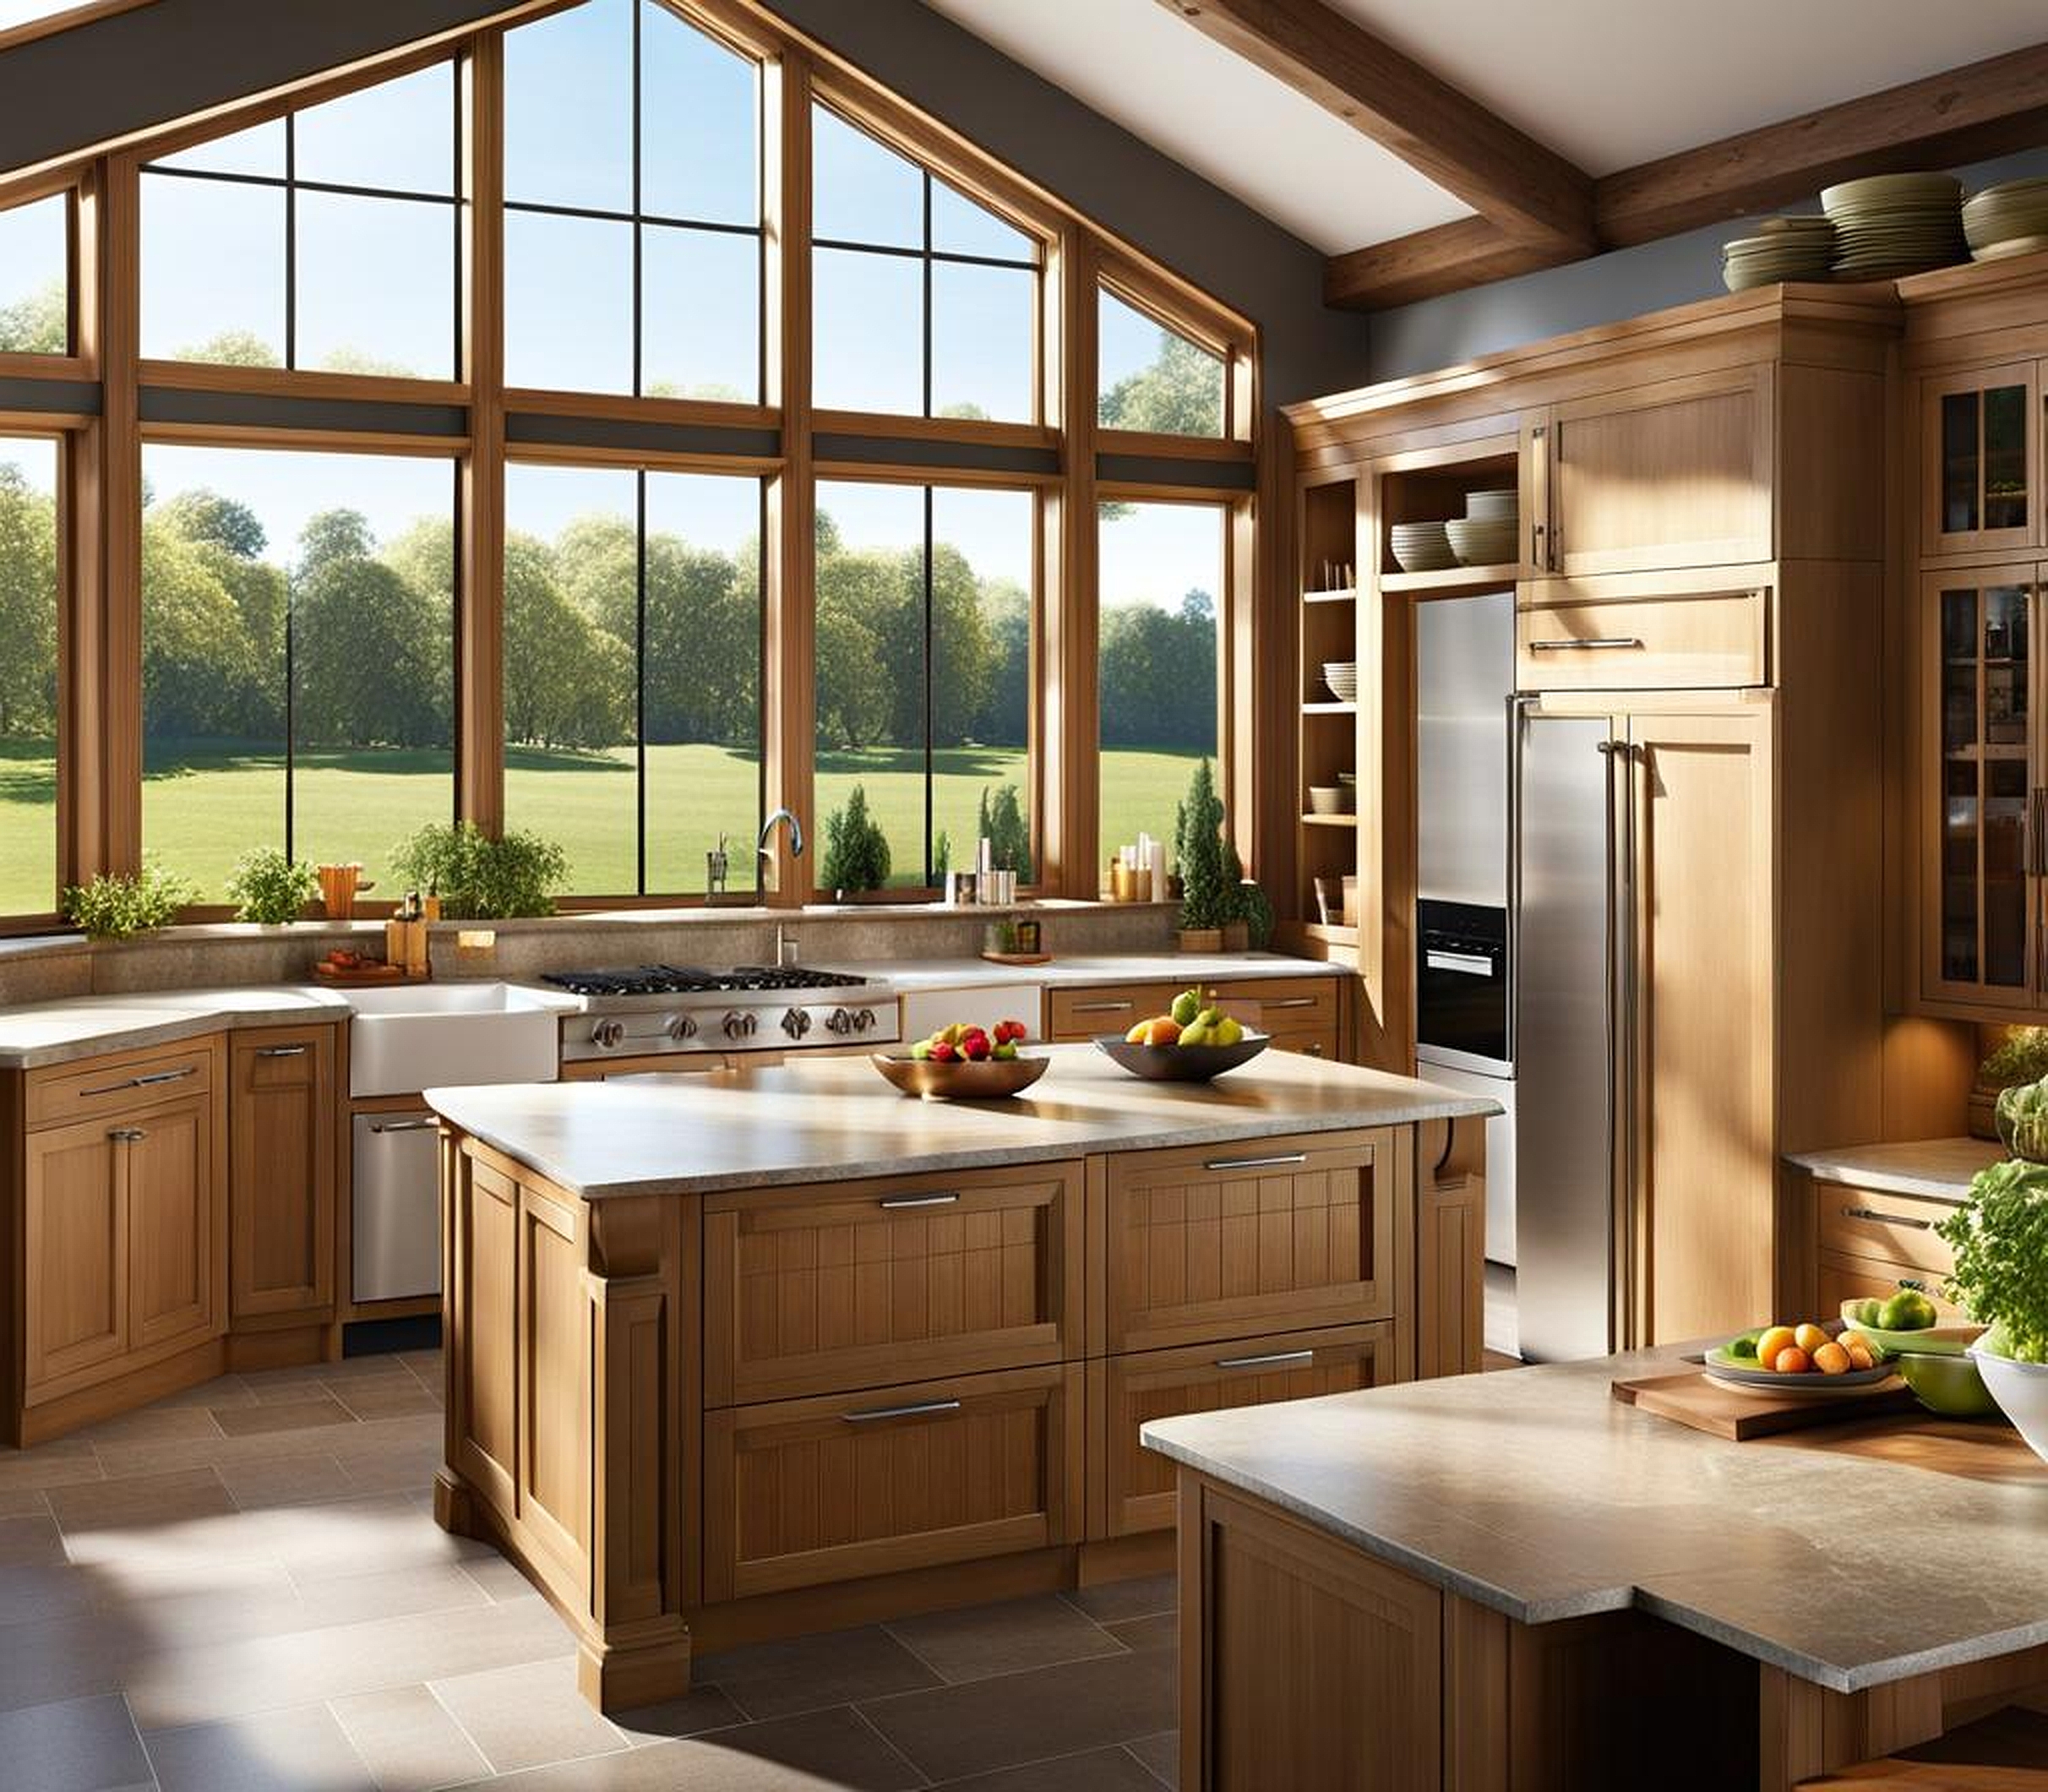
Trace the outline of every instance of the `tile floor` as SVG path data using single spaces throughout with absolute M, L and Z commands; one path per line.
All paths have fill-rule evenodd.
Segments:
M 569 1632 L 525 1580 L 487 1546 L 446 1536 L 432 1522 L 430 1488 L 440 1457 L 440 1359 L 424 1353 L 225 1379 L 35 1451 L 0 1452 L 0 1784 L 9 1792 L 410 1792 L 486 1784 L 546 1792 L 822 1792 L 822 1789 L 972 1788 L 974 1792 L 1153 1792 L 1174 1782 L 1175 1655 L 1171 1580 L 1142 1581 L 736 1650 L 700 1661 L 697 1688 L 683 1700 L 604 1719 L 575 1693 Z

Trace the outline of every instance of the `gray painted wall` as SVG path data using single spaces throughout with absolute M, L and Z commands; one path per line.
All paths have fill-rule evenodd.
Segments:
M 1266 346 L 1267 397 L 1277 405 L 1357 383 L 1366 363 L 1368 327 L 1363 318 L 1328 310 L 1320 302 L 1323 256 L 1296 237 L 915 0 L 771 0 L 773 9 L 892 89 L 1259 324 Z M 489 14 L 497 0 L 161 0 L 0 54 L 0 171 L 31 164 L 297 79 L 430 31 Z
M 1413 375 L 1544 338 L 1723 293 L 1719 246 L 1741 232 L 1739 222 L 1721 225 L 1385 312 L 1372 318 L 1369 351 L 1354 385 Z M 2048 175 L 2048 147 L 1958 170 L 1969 190 L 2022 176 Z M 1784 210 L 1818 211 L 1818 197 Z

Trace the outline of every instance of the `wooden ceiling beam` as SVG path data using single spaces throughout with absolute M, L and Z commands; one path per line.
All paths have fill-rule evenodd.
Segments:
M 2048 44 L 2045 42 L 1838 104 L 1609 175 L 1596 183 L 1596 221 L 1601 242 L 1615 247 L 1639 243 L 1797 201 L 1842 178 L 1920 167 L 1944 167 L 2048 143 Z
M 1369 311 L 1406 303 L 1580 259 L 1587 251 L 1577 245 L 1555 240 L 1544 244 L 1509 239 L 1486 219 L 1474 216 L 1330 258 L 1325 270 L 1324 297 L 1326 306 Z
M 1196 28 L 1322 106 L 1472 207 L 1500 233 L 1521 241 L 1593 248 L 1593 182 L 1583 172 L 1321 0 L 1159 0 Z

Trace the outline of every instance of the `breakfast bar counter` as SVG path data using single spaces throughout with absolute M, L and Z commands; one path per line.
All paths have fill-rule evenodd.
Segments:
M 493 1541 L 521 1565 L 576 1629 L 583 1689 L 606 1709 L 644 1703 L 685 1691 L 692 1650 L 1161 1570 L 1173 1560 L 1174 1470 L 1139 1446 L 1141 1423 L 1161 1414 L 1295 1398 L 1477 1369 L 1481 1354 L 1484 1102 L 1401 1077 L 1272 1050 L 1210 1085 L 1138 1081 L 1089 1046 L 1050 1047 L 1046 1075 L 1017 1098 L 973 1104 L 905 1098 L 859 1058 L 819 1058 L 761 1070 L 428 1092 L 442 1124 L 447 1422 L 436 1513 L 447 1527 Z
M 1184 1787 L 1354 1784 L 1320 1772 L 1359 1746 L 1366 1713 L 1415 1775 L 1391 1784 L 1479 1785 L 1738 1785 L 1778 1787 L 1938 1735 L 1978 1708 L 2048 1682 L 2048 1470 L 2002 1423 L 1893 1414 L 1734 1443 L 1691 1430 L 1615 1399 L 1615 1381 L 1680 1367 L 1670 1349 L 1148 1423 L 1143 1441 L 1181 1469 Z M 1319 1659 L 1336 1653 L 1355 1680 L 1348 1699 L 1296 1700 L 1298 1685 L 1326 1691 Z M 1499 1771 L 1449 1771 L 1479 1740 L 1516 1751 Z

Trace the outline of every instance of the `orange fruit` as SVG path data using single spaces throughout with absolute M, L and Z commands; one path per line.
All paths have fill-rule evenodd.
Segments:
M 1799 1348 L 1811 1356 L 1831 1340 L 1822 1326 L 1809 1322 L 1799 1324 L 1795 1332 L 1794 1341 Z
M 1146 1032 L 1145 1043 L 1152 1046 L 1171 1046 L 1178 1042 L 1182 1030 L 1179 1024 L 1168 1016 L 1160 1016 L 1149 1022 Z
M 1795 1338 L 1793 1328 L 1783 1326 L 1773 1326 L 1762 1333 L 1757 1343 L 1757 1359 L 1761 1366 L 1767 1370 L 1774 1367 L 1776 1356 L 1783 1350 L 1795 1345 Z
M 1811 1354 L 1813 1367 L 1826 1375 L 1833 1375 L 1847 1372 L 1852 1365 L 1852 1358 L 1838 1342 L 1830 1341 L 1823 1343 Z
M 1812 1361 L 1807 1352 L 1795 1344 L 1779 1351 L 1771 1366 L 1778 1374 L 1795 1375 L 1806 1373 L 1812 1368 Z

